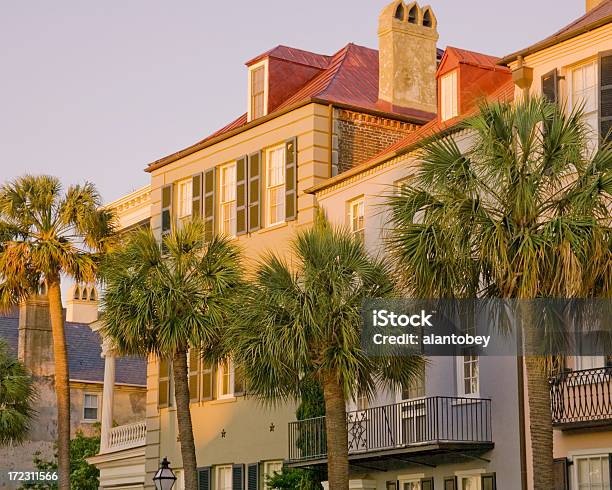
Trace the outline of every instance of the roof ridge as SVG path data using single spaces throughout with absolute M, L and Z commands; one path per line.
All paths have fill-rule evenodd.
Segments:
M 334 71 L 325 87 L 319 92 L 318 96 L 323 96 L 334 82 L 346 60 L 352 46 L 357 46 L 352 43 L 348 43 L 336 53 L 335 52 L 334 57 L 342 51 L 344 51 Z
M 562 27 L 557 31 L 553 33 L 550 37 L 557 36 L 581 21 L 582 20 L 596 12 L 604 7 L 608 2 L 612 1 L 612 0 L 604 0 L 595 7 L 590 10 L 586 12 L 581 16 Z

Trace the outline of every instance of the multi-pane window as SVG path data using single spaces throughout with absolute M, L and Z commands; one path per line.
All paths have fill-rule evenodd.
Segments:
M 270 489 L 267 483 L 268 482 L 268 478 L 272 477 L 276 473 L 282 472 L 283 463 L 280 461 L 273 461 L 269 462 L 264 462 L 264 490 Z
M 215 467 L 216 481 L 215 490 L 232 490 L 232 466 L 228 465 L 226 466 L 219 466 Z
M 424 367 L 419 371 L 418 375 L 407 385 L 402 385 L 401 396 L 402 400 L 408 400 L 425 397 L 425 372 Z
M 161 408 L 173 405 L 174 397 L 173 395 L 174 391 L 171 365 L 168 359 L 160 357 L 159 362 L 158 398 L 158 406 Z
M 400 481 L 400 489 L 403 490 L 421 490 L 421 486 L 420 479 L 414 479 L 416 480 L 406 481 Z
M 366 394 L 361 394 L 357 396 L 356 401 L 356 406 L 357 410 L 365 410 L 369 408 L 369 403 L 368 398 Z
M 267 224 L 268 226 L 280 223 L 285 220 L 285 150 L 283 146 L 278 148 L 272 149 L 267 152 L 267 165 L 266 184 Z
M 84 394 L 83 411 L 83 420 L 93 421 L 98 420 L 98 395 L 94 394 Z
M 598 99 L 597 62 L 593 61 L 572 70 L 571 83 L 571 100 L 572 108 L 576 108 L 581 107 L 584 114 L 584 121 L 592 131 L 593 140 L 597 142 L 598 132 Z
M 457 69 L 441 77 L 441 92 L 440 96 L 441 108 L 441 119 L 445 121 L 457 116 L 458 116 L 458 103 L 457 80 Z
M 265 115 L 264 111 L 265 83 L 265 66 L 261 66 L 251 71 L 251 120 L 258 118 Z
M 362 238 L 364 237 L 365 223 L 365 203 L 363 198 L 359 198 L 354 200 L 349 203 L 349 216 L 350 228 L 352 232 Z
M 609 458 L 606 454 L 596 456 L 576 458 L 575 465 L 577 469 L 576 473 L 578 490 L 610 490 L 610 479 Z
M 231 362 L 227 361 L 219 365 L 218 372 L 218 398 L 225 398 L 233 396 L 232 369 Z
M 475 476 L 462 476 L 458 478 L 459 486 L 459 490 L 481 490 L 481 480 L 480 476 L 473 475 Z
M 479 395 L 479 360 L 478 356 L 473 354 L 470 349 L 466 349 L 464 355 L 458 357 L 458 371 L 459 395 Z
M 228 236 L 236 236 L 236 164 L 233 163 L 220 168 L 220 232 Z
M 192 188 L 193 186 L 191 178 L 178 183 L 178 194 L 177 213 L 179 220 L 184 220 L 190 217 L 192 213 Z

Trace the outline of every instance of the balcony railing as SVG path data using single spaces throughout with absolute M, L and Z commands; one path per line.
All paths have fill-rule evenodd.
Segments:
M 440 397 L 428 397 L 379 407 L 347 413 L 347 420 L 349 455 L 379 452 L 445 443 L 492 443 L 491 414 L 491 400 L 478 398 Z M 319 417 L 289 423 L 289 462 L 311 461 L 325 458 L 327 453 L 325 430 L 325 417 Z
M 552 417 L 553 425 L 567 428 L 595 426 L 608 422 L 612 419 L 612 367 L 606 367 L 584 370 L 563 372 L 550 379 Z
M 142 446 L 146 443 L 146 421 L 141 421 L 135 423 L 114 427 L 109 431 L 108 440 L 108 451 L 110 452 Z

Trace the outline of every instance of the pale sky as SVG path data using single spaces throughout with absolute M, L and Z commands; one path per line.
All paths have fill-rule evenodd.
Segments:
M 107 202 L 149 183 L 143 168 L 149 163 L 199 140 L 246 111 L 246 61 L 280 43 L 329 55 L 351 42 L 377 49 L 377 16 L 388 0 L 306 0 L 302 2 L 273 0 L 243 1 L 171 0 L 0 0 L 0 183 L 25 173 L 47 173 L 56 175 L 66 183 L 94 181 Z M 544 38 L 584 13 L 584 0 L 430 0 L 439 23 L 439 48 L 449 45 L 501 56 Z

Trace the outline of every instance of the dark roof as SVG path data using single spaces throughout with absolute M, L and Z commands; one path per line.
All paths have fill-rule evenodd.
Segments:
M 71 380 L 76 380 L 94 382 L 104 382 L 104 360 L 101 356 L 101 339 L 98 333 L 92 331 L 88 324 L 65 322 L 66 339 L 68 352 L 69 376 Z M 131 357 L 116 358 L 116 383 L 120 383 L 146 386 L 146 359 Z M 18 339 L 19 319 L 15 312 L 0 315 L 0 335 L 8 344 L 12 352 L 16 355 L 18 347 Z
M 436 114 L 404 107 L 393 106 L 378 99 L 379 92 L 378 87 L 379 59 L 377 50 L 350 43 L 330 57 L 283 46 L 279 46 L 250 60 L 247 65 L 268 57 L 276 57 L 283 60 L 315 67 L 321 71 L 281 102 L 267 117 L 263 117 L 247 123 L 247 114 L 243 114 L 225 126 L 193 145 L 149 164 L 146 170 L 152 171 L 209 146 L 243 130 L 263 122 L 290 109 L 309 102 L 317 102 L 325 104 L 334 104 L 368 112 L 379 113 L 420 124 L 424 124 L 434 118 Z M 436 57 L 441 58 L 442 51 L 438 49 Z
M 570 39 L 584 33 L 609 23 L 612 21 L 612 0 L 605 0 L 596 7 L 550 36 L 528 47 L 511 54 L 503 58 L 499 64 L 508 64 L 514 61 L 520 56 L 527 56 L 559 43 Z

